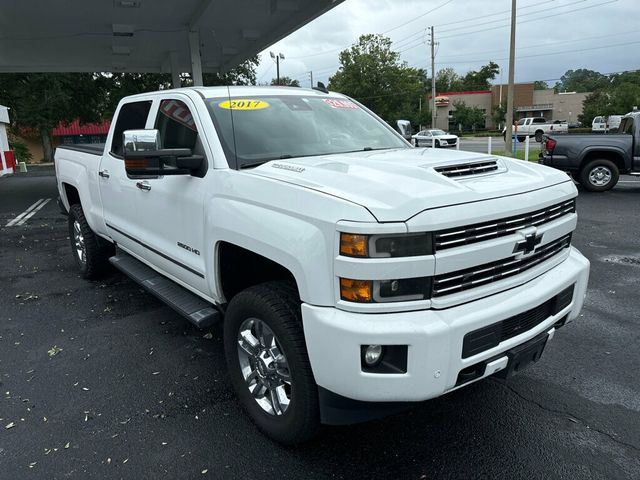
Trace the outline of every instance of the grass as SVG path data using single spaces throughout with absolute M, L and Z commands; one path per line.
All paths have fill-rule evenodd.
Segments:
M 538 157 L 539 149 L 531 149 L 530 147 L 529 154 L 529 161 L 537 163 Z M 522 160 L 526 159 L 525 158 L 525 154 L 524 150 L 517 150 L 515 158 Z M 506 155 L 505 150 L 492 150 L 493 155 L 503 156 L 507 156 L 511 157 L 511 155 Z

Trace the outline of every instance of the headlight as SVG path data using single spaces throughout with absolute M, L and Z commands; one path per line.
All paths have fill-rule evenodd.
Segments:
M 433 254 L 433 242 L 431 233 L 405 234 L 381 235 L 364 235 L 360 234 L 340 233 L 340 254 L 345 256 L 365 258 L 406 257 L 428 255 Z
M 344 278 L 340 278 L 340 295 L 342 300 L 360 303 L 377 303 L 424 300 L 431 297 L 431 291 L 432 281 L 431 277 L 420 277 L 418 278 L 411 278 L 391 280 L 357 280 Z

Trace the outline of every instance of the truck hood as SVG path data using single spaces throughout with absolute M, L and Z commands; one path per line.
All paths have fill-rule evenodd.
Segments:
M 318 191 L 347 200 L 365 207 L 381 222 L 404 221 L 424 210 L 519 194 L 570 181 L 567 175 L 563 172 L 536 164 L 473 152 L 407 148 L 390 150 L 337 154 L 271 161 L 246 172 L 282 181 Z M 447 176 L 437 170 L 450 168 L 463 170 L 474 165 L 488 162 L 491 167 L 495 163 L 496 169 L 488 173 L 471 174 L 463 176 Z

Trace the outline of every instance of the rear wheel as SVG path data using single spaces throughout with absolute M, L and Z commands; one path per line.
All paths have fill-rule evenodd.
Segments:
M 590 191 L 600 192 L 609 190 L 615 186 L 619 178 L 619 171 L 617 167 L 612 161 L 605 159 L 596 159 L 586 164 L 580 172 L 579 179 L 584 188 Z
M 270 282 L 251 287 L 238 294 L 231 300 L 225 316 L 224 337 L 225 353 L 230 375 L 237 397 L 254 422 L 266 435 L 283 444 L 297 444 L 312 438 L 318 430 L 320 423 L 317 386 L 314 379 L 308 357 L 302 327 L 300 301 L 294 286 L 284 282 Z
M 535 138 L 536 142 L 541 143 L 542 141 L 543 133 L 544 132 L 540 130 L 535 132 Z
M 114 254 L 114 246 L 110 243 L 97 236 L 91 229 L 87 222 L 82 208 L 80 204 L 74 204 L 70 206 L 68 217 L 68 224 L 70 243 L 74 258 L 82 276 L 87 279 L 92 279 L 99 278 L 109 267 L 108 258 Z

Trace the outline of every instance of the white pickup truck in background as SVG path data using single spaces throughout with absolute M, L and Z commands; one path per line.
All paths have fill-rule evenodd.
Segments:
M 559 134 L 568 133 L 568 123 L 564 121 L 548 122 L 544 117 L 531 117 L 518 120 L 517 125 L 517 130 L 515 127 L 512 134 L 517 137 L 520 142 L 527 137 L 534 137 L 538 143 L 542 142 L 543 134 Z M 503 128 L 502 135 L 506 137 L 506 128 Z
M 410 403 L 433 398 L 492 375 L 510 376 L 538 359 L 558 329 L 579 316 L 587 286 L 589 263 L 570 243 L 577 220 L 575 209 L 576 188 L 566 173 L 537 164 L 477 153 L 414 148 L 377 116 L 350 98 L 324 90 L 277 87 L 198 87 L 161 91 L 121 99 L 104 146 L 60 146 L 55 155 L 58 189 L 68 216 L 71 249 L 81 273 L 89 279 L 101 275 L 112 264 L 202 329 L 222 321 L 229 375 L 238 398 L 259 428 L 278 441 L 290 444 L 310 439 L 321 424 L 341 424 L 366 420 Z

